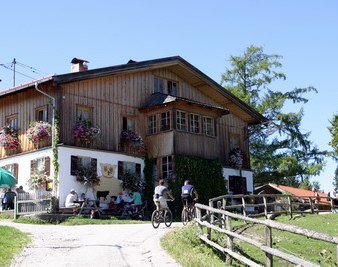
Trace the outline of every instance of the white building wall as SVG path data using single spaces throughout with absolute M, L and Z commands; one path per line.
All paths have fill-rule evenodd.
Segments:
M 52 164 L 53 155 L 52 150 L 51 148 L 47 148 L 45 149 L 41 149 L 39 150 L 10 157 L 1 159 L 0 162 L 0 167 L 3 166 L 10 164 L 14 164 L 17 163 L 18 165 L 18 177 L 17 186 L 22 185 L 25 191 L 30 191 L 28 181 L 30 177 L 31 160 L 34 160 L 38 158 L 45 157 L 50 157 L 51 162 Z M 50 172 L 50 176 L 52 179 L 54 175 L 54 171 L 51 165 Z
M 223 168 L 223 176 L 227 182 L 227 188 L 229 188 L 229 176 L 239 176 L 246 177 L 247 189 L 247 191 L 253 193 L 254 189 L 253 184 L 253 172 L 251 171 L 246 170 L 242 170 L 242 172 L 240 175 L 240 170 L 231 168 Z M 234 192 L 229 192 L 229 194 L 232 194 Z
M 65 199 L 70 190 L 71 189 L 75 189 L 79 195 L 82 193 L 90 193 L 86 187 L 82 184 L 76 181 L 76 177 L 70 174 L 71 168 L 71 156 L 78 156 L 96 158 L 97 160 L 97 165 L 98 175 L 101 176 L 101 180 L 100 185 L 94 188 L 95 191 L 109 191 L 109 196 L 113 195 L 117 195 L 122 189 L 121 182 L 117 179 L 118 171 L 117 164 L 118 166 L 118 161 L 127 161 L 141 164 L 141 170 L 145 169 L 144 168 L 144 160 L 141 158 L 130 156 L 125 155 L 120 153 L 115 153 L 103 151 L 89 149 L 70 147 L 59 147 L 59 165 L 60 163 L 59 178 L 58 193 L 60 202 L 60 206 L 64 206 Z M 102 175 L 101 167 L 100 163 L 114 165 L 114 173 L 113 177 L 107 178 Z

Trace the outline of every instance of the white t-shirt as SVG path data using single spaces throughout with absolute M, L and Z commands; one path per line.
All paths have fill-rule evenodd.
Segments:
M 75 194 L 71 194 L 71 193 L 67 195 L 65 203 L 65 207 L 69 207 L 74 206 L 74 201 L 77 200 L 77 195 Z

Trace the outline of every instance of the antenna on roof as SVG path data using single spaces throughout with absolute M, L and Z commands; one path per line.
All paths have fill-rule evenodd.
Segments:
M 17 64 L 15 57 L 12 62 L 13 70 L 13 88 L 15 85 L 15 80 L 16 66 L 16 62 Z

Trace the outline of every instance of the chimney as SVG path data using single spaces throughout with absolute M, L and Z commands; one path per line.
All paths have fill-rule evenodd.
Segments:
M 88 69 L 88 65 L 86 64 L 90 62 L 89 61 L 82 59 L 77 58 L 73 58 L 71 62 L 72 63 L 71 67 L 71 71 L 72 73 L 74 72 L 87 71 Z

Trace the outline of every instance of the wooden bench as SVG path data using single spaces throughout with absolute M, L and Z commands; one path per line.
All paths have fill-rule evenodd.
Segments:
M 59 209 L 59 213 L 64 214 L 74 214 L 74 208 L 68 207 L 70 208 L 64 207 L 60 207 Z

